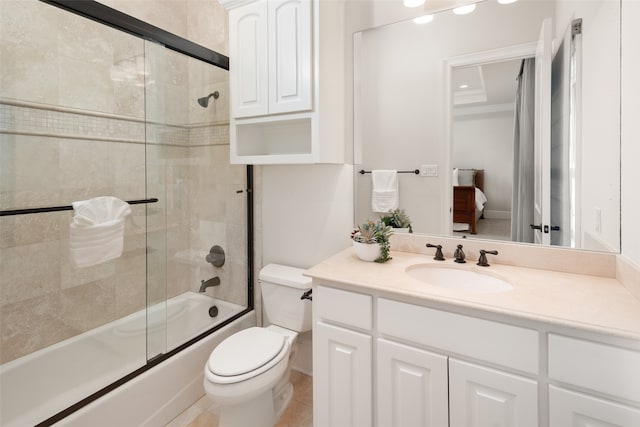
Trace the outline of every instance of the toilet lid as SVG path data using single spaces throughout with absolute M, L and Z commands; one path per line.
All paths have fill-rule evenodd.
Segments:
M 266 364 L 275 358 L 282 350 L 285 345 L 285 338 L 282 334 L 275 333 L 263 328 L 253 327 L 241 331 L 227 338 L 215 348 L 210 357 L 208 363 L 209 370 L 213 373 L 220 376 L 238 376 L 255 370 Z

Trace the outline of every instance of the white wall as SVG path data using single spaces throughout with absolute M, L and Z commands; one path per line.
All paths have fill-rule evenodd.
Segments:
M 637 45 L 640 38 L 640 2 L 633 0 L 623 0 L 622 5 L 622 114 L 621 127 L 622 145 L 621 149 L 622 169 L 622 255 L 630 261 L 640 266 L 640 121 L 640 72 L 640 50 Z
M 350 232 L 353 226 L 352 221 L 353 216 L 352 165 L 289 165 L 287 166 L 263 166 L 262 171 L 263 198 L 262 203 L 263 251 L 263 264 L 278 263 L 303 268 L 308 268 L 350 245 Z
M 495 217 L 498 211 L 509 219 L 511 210 L 511 199 L 513 179 L 513 141 L 514 111 L 508 111 L 490 114 L 470 115 L 455 118 L 453 126 L 453 149 L 452 166 L 460 168 L 485 169 L 485 179 L 484 192 L 487 197 L 488 201 L 485 207 L 485 218 Z

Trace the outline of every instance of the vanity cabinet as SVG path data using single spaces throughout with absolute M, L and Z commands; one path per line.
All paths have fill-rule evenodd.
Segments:
M 319 427 L 345 426 L 412 427 L 459 427 L 482 426 L 525 427 L 640 427 L 640 346 L 634 341 L 628 348 L 614 345 L 601 335 L 580 333 L 552 323 L 488 316 L 503 322 L 450 311 L 391 299 L 372 289 L 370 293 L 345 290 L 340 283 L 320 282 L 314 278 L 314 351 L 314 426 Z
M 377 331 L 386 338 L 378 340 L 378 406 L 391 406 L 383 397 L 391 394 L 384 390 L 389 384 L 381 381 L 392 372 L 393 383 L 391 397 L 396 398 L 402 396 L 410 402 L 402 402 L 417 414 L 411 418 L 414 422 L 396 422 L 403 416 L 397 412 L 404 409 L 394 402 L 393 416 L 389 417 L 384 409 L 378 412 L 378 426 L 447 426 L 456 427 L 497 425 L 501 426 L 538 427 L 538 386 L 535 380 L 458 359 L 464 357 L 536 374 L 538 370 L 538 333 L 532 330 L 382 298 L 377 298 Z M 394 360 L 388 362 L 386 339 L 407 341 L 417 346 L 395 344 Z M 422 404 L 426 413 L 417 413 Z M 417 347 L 433 348 L 435 353 Z M 422 379 L 421 390 L 416 379 Z
M 345 118 L 344 103 L 344 52 L 346 39 L 344 24 L 344 1 L 296 0 L 220 0 L 229 10 L 230 93 L 231 99 L 230 140 L 231 164 L 277 164 L 344 163 Z
M 472 358 L 537 372 L 538 336 L 534 331 L 391 300 L 358 293 L 325 286 L 314 286 L 314 422 L 316 426 L 407 426 L 426 427 L 467 426 L 471 418 L 479 425 L 537 426 L 537 384 L 534 380 L 454 358 L 462 354 Z M 533 351 L 534 356 L 526 355 L 517 360 L 507 360 L 505 354 L 513 356 L 513 352 Z M 375 387 L 375 396 L 370 390 Z

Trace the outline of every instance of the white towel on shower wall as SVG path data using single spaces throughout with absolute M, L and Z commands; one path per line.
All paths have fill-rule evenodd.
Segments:
M 372 170 L 372 212 L 378 212 L 387 213 L 391 210 L 397 209 L 399 205 L 397 170 Z
M 129 204 L 115 197 L 109 196 L 105 196 L 72 203 L 75 212 L 70 225 L 70 247 L 71 257 L 76 267 L 87 267 L 98 264 L 120 257 L 122 253 L 124 241 L 124 218 L 132 212 Z

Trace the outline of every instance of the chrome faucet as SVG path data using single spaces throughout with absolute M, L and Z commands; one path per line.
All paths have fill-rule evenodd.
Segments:
M 498 255 L 498 251 L 497 250 L 489 251 L 484 250 L 480 250 L 480 255 L 479 259 L 477 263 L 478 266 L 488 267 L 489 265 L 487 259 L 486 254 Z
M 220 285 L 220 278 L 217 276 L 205 281 L 206 280 L 201 280 L 201 285 L 199 290 L 200 294 L 205 292 L 207 288 Z

